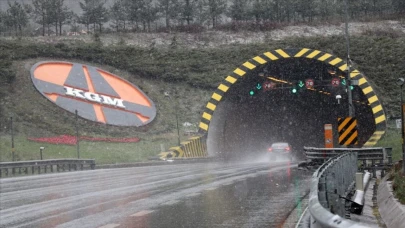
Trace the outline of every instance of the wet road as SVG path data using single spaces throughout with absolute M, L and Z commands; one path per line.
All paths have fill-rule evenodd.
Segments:
M 309 180 L 311 173 L 305 172 L 286 162 L 270 163 L 233 164 L 215 163 L 191 164 L 97 170 L 2 179 L 0 181 L 0 227 L 101 227 L 105 228 L 124 227 L 281 227 L 287 217 L 309 190 Z

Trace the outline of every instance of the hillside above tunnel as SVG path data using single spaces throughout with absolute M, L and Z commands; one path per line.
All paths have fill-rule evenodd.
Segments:
M 80 120 L 81 133 L 87 135 L 104 135 L 121 137 L 128 135 L 137 135 L 145 138 L 158 137 L 176 139 L 175 123 L 176 109 L 181 123 L 197 123 L 200 119 L 204 109 L 213 91 L 235 68 L 254 56 L 272 50 L 294 48 L 310 48 L 324 51 L 340 57 L 345 57 L 345 39 L 341 36 L 331 36 L 329 37 L 296 37 L 275 41 L 252 44 L 241 44 L 223 45 L 212 48 L 203 47 L 190 49 L 183 46 L 157 48 L 153 47 L 145 48 L 122 44 L 104 46 L 97 43 L 71 42 L 39 43 L 23 39 L 19 40 L 2 40 L 1 45 L 2 71 L 8 74 L 2 74 L 1 95 L 1 114 L 0 119 L 2 126 L 8 126 L 10 114 L 18 119 L 20 126 L 16 133 L 26 136 L 32 133 L 43 135 L 54 135 L 66 132 L 74 135 L 74 115 L 55 107 L 49 102 L 43 99 L 34 89 L 29 79 L 29 68 L 38 61 L 61 60 L 90 64 L 121 75 L 127 80 L 140 86 L 157 105 L 157 117 L 149 126 L 138 128 L 131 128 L 107 126 Z M 351 57 L 354 62 L 354 66 L 367 76 L 380 99 L 388 117 L 398 115 L 399 89 L 395 82 L 397 78 L 405 73 L 405 37 L 388 33 L 351 36 Z M 164 95 L 165 91 L 175 95 L 173 100 L 167 100 Z M 2 135 L 8 134 L 8 128 L 2 127 Z M 185 128 L 181 126 L 181 138 L 187 138 L 183 133 Z

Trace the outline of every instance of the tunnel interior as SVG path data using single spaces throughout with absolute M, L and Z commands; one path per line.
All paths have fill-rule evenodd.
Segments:
M 291 144 L 295 156 L 303 159 L 303 146 L 324 147 L 324 124 L 333 124 L 334 146 L 339 147 L 338 141 L 337 122 L 338 117 L 348 117 L 348 98 L 344 81 L 344 72 L 325 63 L 310 59 L 298 58 L 288 58 L 262 65 L 249 72 L 230 87 L 223 99 L 217 106 L 211 120 L 207 138 L 208 154 L 229 159 L 243 159 L 259 157 L 266 153 L 271 144 L 275 142 L 287 142 Z M 360 146 L 366 142 L 375 130 L 374 117 L 370 106 L 366 97 L 358 86 L 353 86 L 352 92 L 353 96 L 353 104 L 358 123 L 357 127 L 359 135 L 358 142 Z M 307 79 L 312 79 L 314 83 L 313 88 L 307 89 L 305 84 Z M 339 78 L 340 82 L 337 86 L 332 86 L 332 78 Z M 336 98 L 338 94 L 342 97 L 339 102 Z M 291 91 L 295 88 L 296 92 Z

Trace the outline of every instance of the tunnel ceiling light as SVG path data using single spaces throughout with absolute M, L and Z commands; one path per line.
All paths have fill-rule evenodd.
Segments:
M 293 84 L 287 81 L 282 80 L 272 77 L 267 77 L 268 79 L 278 82 L 286 84 Z
M 328 69 L 328 73 L 332 75 L 335 75 L 336 73 L 336 71 L 332 69 Z

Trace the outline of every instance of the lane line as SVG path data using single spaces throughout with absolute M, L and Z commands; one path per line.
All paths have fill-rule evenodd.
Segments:
M 147 215 L 154 212 L 153 210 L 142 210 L 144 211 L 140 211 L 134 214 L 130 215 L 132 217 L 139 217 Z
M 98 228 L 114 228 L 120 226 L 120 224 L 109 224 L 105 225 Z
M 298 228 L 304 215 L 305 215 L 307 210 L 308 210 L 308 206 L 307 206 L 303 213 L 301 215 L 298 221 L 297 222 L 296 226 L 294 227 L 297 228 Z

